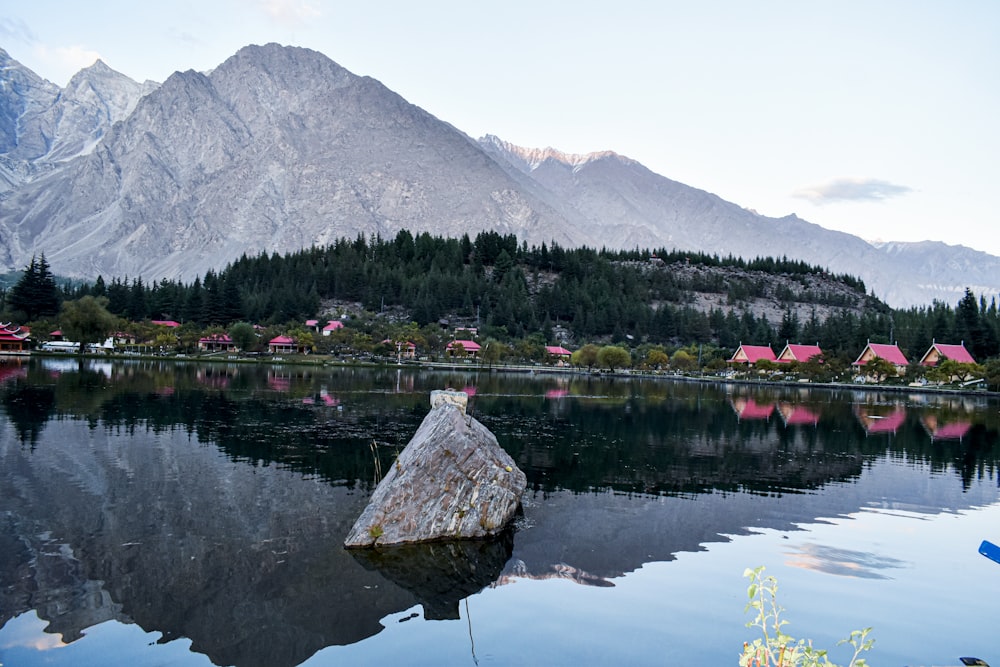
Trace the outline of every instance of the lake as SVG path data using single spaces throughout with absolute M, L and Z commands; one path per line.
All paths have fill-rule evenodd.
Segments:
M 743 643 L 758 636 L 747 626 L 745 568 L 762 565 L 777 578 L 789 634 L 809 638 L 843 662 L 850 655 L 834 645 L 853 630 L 873 626 L 870 665 L 959 665 L 958 656 L 976 656 L 1000 666 L 1000 566 L 976 551 L 984 539 L 1000 544 L 1000 402 L 994 397 L 717 384 L 678 380 L 358 368 L 107 361 L 36 358 L 0 362 L 0 662 L 6 667 L 45 665 L 222 665 L 282 667 L 296 665 L 735 665 Z M 492 430 L 528 477 L 528 490 L 513 530 L 494 541 L 429 545 L 380 553 L 345 551 L 341 542 L 374 488 L 377 461 L 386 469 L 429 411 L 429 391 L 449 387 L 470 391 L 470 412 Z

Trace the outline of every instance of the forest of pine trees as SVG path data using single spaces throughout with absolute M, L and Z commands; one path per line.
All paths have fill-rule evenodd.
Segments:
M 252 257 L 244 256 L 217 272 L 211 271 L 189 283 L 165 279 L 152 283 L 128 277 L 57 287 L 44 256 L 31 261 L 20 281 L 2 296 L 7 319 L 21 318 L 26 323 L 56 315 L 60 302 L 89 295 L 107 298 L 109 312 L 130 321 L 174 320 L 203 327 L 225 327 L 239 321 L 281 326 L 319 316 L 322 301 L 358 302 L 370 312 L 400 307 L 420 326 L 447 318 L 477 322 L 483 334 L 506 342 L 536 335 L 548 341 L 555 325 L 568 330 L 579 343 L 601 339 L 671 345 L 710 344 L 733 350 L 741 341 L 782 347 L 786 341 L 816 342 L 831 355 L 856 355 L 867 342 L 896 342 L 911 355 L 923 353 L 932 342 L 964 342 L 978 360 L 1000 355 L 1000 322 L 995 301 L 968 293 L 955 307 L 943 303 L 896 311 L 865 295 L 865 283 L 849 275 L 828 276 L 825 269 L 785 258 L 743 259 L 677 251 L 566 249 L 554 244 L 528 247 L 514 236 L 483 231 L 474 238 L 447 238 L 401 231 L 390 240 L 360 236 L 282 256 L 264 253 Z M 789 309 L 780 322 L 770 322 L 745 309 L 701 311 L 690 306 L 692 291 L 724 293 L 732 304 L 760 295 L 773 275 L 799 277 L 821 275 L 846 287 L 838 294 L 813 293 L 783 294 L 781 299 L 845 306 L 861 303 L 861 309 L 842 308 L 823 321 L 814 315 L 802 321 Z M 675 265 L 731 268 L 741 270 L 728 280 L 671 270 Z M 652 256 L 663 270 L 649 270 Z

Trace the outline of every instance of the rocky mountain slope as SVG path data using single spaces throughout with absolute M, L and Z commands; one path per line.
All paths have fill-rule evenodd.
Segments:
M 140 84 L 113 70 L 100 60 L 76 74 L 63 90 L 44 80 L 9 57 L 7 53 L 0 48 L 0 170 L 0 194 L 23 184 L 33 176 L 56 167 L 67 160 L 89 153 L 114 123 L 128 117 L 141 97 L 158 87 L 153 81 Z
M 42 251 L 59 275 L 93 278 L 99 275 L 191 279 L 247 253 L 292 251 L 361 233 L 393 236 L 400 229 L 451 236 L 488 230 L 514 234 L 531 244 L 554 241 L 565 246 L 664 247 L 747 257 L 785 255 L 861 277 L 877 295 L 894 305 L 958 300 L 967 285 L 982 293 L 1000 293 L 1000 258 L 945 244 L 891 244 L 877 247 L 851 235 L 827 230 L 793 216 L 769 219 L 708 193 L 657 175 L 636 162 L 610 152 L 572 157 L 553 150 L 525 150 L 490 136 L 478 142 L 367 77 L 352 74 L 323 55 L 310 50 L 270 45 L 245 47 L 210 73 L 177 72 L 161 85 L 135 83 L 99 62 L 81 72 L 61 91 L 0 52 L 0 267 L 20 269 Z
M 1000 290 L 1000 258 L 960 246 L 951 246 L 936 242 L 883 244 L 876 246 L 850 234 L 829 230 L 791 215 L 779 219 L 763 216 L 713 195 L 655 174 L 634 160 L 609 152 L 571 156 L 552 149 L 541 150 L 518 147 L 490 135 L 479 140 L 484 149 L 510 168 L 533 178 L 576 216 L 584 217 L 593 234 L 610 247 L 642 247 L 687 250 L 748 258 L 784 255 L 862 278 L 884 301 L 896 306 L 929 303 L 936 298 L 952 304 L 961 298 L 966 285 L 978 293 L 995 294 Z

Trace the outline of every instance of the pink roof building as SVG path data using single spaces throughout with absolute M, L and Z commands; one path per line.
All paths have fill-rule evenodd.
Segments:
M 290 337 L 281 335 L 274 338 L 269 341 L 269 351 L 272 353 L 294 353 L 296 348 L 295 341 Z
M 960 363 L 968 363 L 972 364 L 976 363 L 974 359 L 964 346 L 964 341 L 958 345 L 950 344 L 941 344 L 933 342 L 931 346 L 921 359 L 920 364 L 926 366 L 935 366 L 943 360 L 951 360 Z
M 26 352 L 29 348 L 28 338 L 29 334 L 24 329 L 11 323 L 12 324 L 0 324 L 0 351 L 7 352 Z
M 882 358 L 892 363 L 898 367 L 904 367 L 910 364 L 896 344 L 878 344 L 869 342 L 859 357 L 852 365 L 861 366 L 876 358 Z
M 781 363 L 786 363 L 794 361 L 803 362 L 809 361 L 811 358 L 822 356 L 822 351 L 818 345 L 787 344 L 775 361 Z
M 235 345 L 231 337 L 226 334 L 214 334 L 214 335 L 203 337 L 199 339 L 198 344 L 199 349 L 206 351 L 226 351 L 234 349 Z
M 571 356 L 571 352 L 567 349 L 561 346 L 545 346 L 546 353 L 553 356 L 563 357 L 567 357 Z
M 171 320 L 152 320 L 151 323 L 155 325 L 162 326 L 170 328 L 175 328 L 181 326 L 178 322 Z
M 446 345 L 446 352 L 450 355 L 455 354 L 460 345 L 464 353 L 473 356 L 477 356 L 481 350 L 481 346 L 477 343 L 471 340 L 453 340 Z
M 324 326 L 321 333 L 325 336 L 329 336 L 333 332 L 337 330 L 342 329 L 344 326 L 342 322 L 338 320 L 329 320 L 327 325 Z
M 776 357 L 770 346 L 763 346 L 745 345 L 741 343 L 731 359 L 727 360 L 731 363 L 746 363 L 749 365 L 753 365 L 761 360 L 776 361 Z
M 409 341 L 395 341 L 395 342 L 388 338 L 381 341 L 382 344 L 394 347 L 400 358 L 405 358 L 410 359 L 415 358 L 416 352 L 416 345 Z

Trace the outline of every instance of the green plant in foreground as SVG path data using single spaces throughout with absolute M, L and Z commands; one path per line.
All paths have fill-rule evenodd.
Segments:
M 751 580 L 747 593 L 749 599 L 744 611 L 756 610 L 756 618 L 746 624 L 749 628 L 758 627 L 763 635 L 750 643 L 745 642 L 739 663 L 740 667 L 837 667 L 827 656 L 827 651 L 814 648 L 811 641 L 801 639 L 797 640 L 784 632 L 783 628 L 788 622 L 780 617 L 785 609 L 778 604 L 776 598 L 778 585 L 775 576 L 763 576 L 764 566 L 746 570 L 743 575 Z M 850 644 L 855 650 L 847 667 L 866 667 L 866 661 L 858 656 L 872 647 L 874 639 L 867 637 L 873 628 L 852 631 L 849 637 L 837 644 Z

